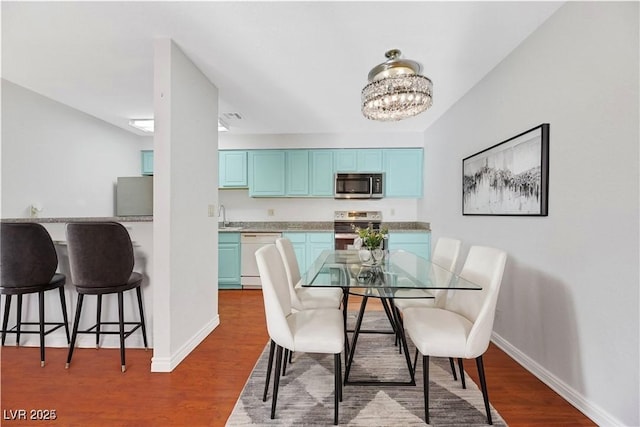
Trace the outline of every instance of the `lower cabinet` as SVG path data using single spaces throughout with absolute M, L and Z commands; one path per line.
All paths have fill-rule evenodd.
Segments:
M 231 233 L 225 232 L 218 234 L 219 238 L 218 249 L 218 277 L 219 289 L 241 289 L 241 270 L 240 233 Z
M 282 237 L 289 239 L 292 243 L 298 264 L 301 276 L 307 271 L 323 250 L 333 249 L 335 244 L 333 232 L 284 232 Z
M 426 259 L 430 259 L 431 249 L 431 236 L 429 232 L 395 232 L 397 233 L 390 232 L 388 242 L 390 251 L 402 250 L 413 253 Z

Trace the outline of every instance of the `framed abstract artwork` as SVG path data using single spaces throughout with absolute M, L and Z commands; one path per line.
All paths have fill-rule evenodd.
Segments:
M 548 216 L 549 140 L 549 123 L 544 123 L 511 138 L 463 159 L 462 215 Z

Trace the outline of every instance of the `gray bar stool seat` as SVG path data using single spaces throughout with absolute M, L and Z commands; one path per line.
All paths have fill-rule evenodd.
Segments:
M 52 239 L 46 229 L 38 223 L 2 223 L 0 227 L 1 255 L 1 275 L 0 294 L 5 295 L 5 300 L 1 341 L 4 347 L 7 333 L 16 334 L 16 345 L 19 346 L 21 334 L 40 334 L 40 354 L 41 366 L 45 365 L 45 336 L 64 326 L 68 343 L 70 340 L 64 286 L 66 282 L 66 276 L 55 272 L 58 265 L 58 259 Z M 58 288 L 60 297 L 63 318 L 63 322 L 45 322 L 44 293 Z M 22 322 L 22 295 L 38 293 L 39 305 L 39 322 Z M 12 295 L 17 295 L 16 325 L 8 329 L 8 324 Z M 23 325 L 39 325 L 38 330 L 23 330 Z M 44 328 L 48 326 L 52 326 L 48 331 Z
M 134 257 L 132 242 L 125 227 L 115 222 L 96 222 L 94 223 L 69 223 L 66 230 L 72 279 L 78 293 L 78 299 L 73 329 L 66 367 L 70 365 L 78 333 L 95 334 L 98 349 L 100 334 L 119 334 L 120 340 L 121 371 L 125 372 L 125 341 L 134 331 L 141 328 L 145 349 L 148 347 L 141 289 L 142 275 L 133 271 Z M 96 324 L 84 330 L 78 330 L 85 295 L 97 295 L 97 307 Z M 119 318 L 117 322 L 101 321 L 102 295 L 117 293 Z M 124 322 L 124 292 L 132 289 L 136 290 L 140 320 Z M 119 325 L 118 331 L 104 331 L 102 325 Z M 126 332 L 125 325 L 133 326 Z

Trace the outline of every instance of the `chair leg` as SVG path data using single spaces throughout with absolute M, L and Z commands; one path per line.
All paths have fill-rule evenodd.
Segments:
M 455 367 L 454 362 L 454 360 L 451 356 L 449 359 L 451 371 L 453 376 L 454 381 L 457 381 L 457 376 Z
M 41 367 L 44 367 L 45 363 L 45 326 L 44 321 L 45 317 L 44 298 L 44 291 L 38 292 L 39 308 L 39 327 L 40 349 Z
M 98 294 L 97 297 L 97 305 L 96 326 L 96 334 L 95 341 L 96 349 L 100 348 L 99 347 L 99 340 L 101 329 L 101 315 L 102 299 L 102 295 Z
M 334 395 L 334 425 L 338 425 L 339 413 L 339 402 L 341 399 L 341 381 L 340 377 L 341 367 L 341 356 L 339 352 L 334 355 L 334 384 L 335 388 Z
M 17 313 L 16 338 L 16 346 L 19 346 L 20 342 L 21 328 L 21 324 L 22 302 L 22 295 L 18 295 L 17 309 Z
M 5 309 L 3 317 L 1 343 L 3 347 L 5 345 L 7 328 L 10 309 L 11 303 L 11 295 L 6 295 L 5 298 Z
M 417 349 L 416 347 L 414 358 L 413 365 L 413 369 L 414 373 L 415 373 L 417 365 L 417 360 L 419 353 L 418 347 Z
M 273 365 L 273 358 L 275 350 L 275 342 L 272 340 L 270 340 L 270 346 L 269 353 L 267 370 L 266 374 L 266 378 L 263 396 L 263 402 L 266 402 L 267 398 L 268 391 L 268 387 L 270 382 L 270 378 Z
M 486 411 L 488 424 L 492 426 L 492 419 L 490 410 L 488 393 L 487 389 L 484 369 L 482 356 L 476 357 L 476 362 L 480 381 L 482 393 Z
M 424 394 L 425 416 L 425 421 L 428 425 L 430 423 L 429 416 L 429 356 L 423 355 L 423 382 Z
M 462 358 L 458 358 L 458 363 L 460 374 L 460 376 L 463 390 L 464 389 L 466 389 L 465 375 L 463 367 L 463 360 Z
M 126 368 L 125 359 L 125 340 L 124 323 L 123 290 L 118 293 L 118 301 L 119 323 L 120 349 L 121 367 L 121 371 L 125 372 Z
M 69 325 L 67 312 L 66 299 L 64 291 L 64 286 L 61 286 L 59 289 L 60 298 L 63 318 L 66 335 L 68 344 L 70 343 L 70 338 Z
M 141 288 L 137 286 L 136 291 L 137 297 L 140 317 L 141 327 L 143 336 L 143 340 L 146 351 L 148 348 L 148 344 L 146 330 L 146 324 L 144 314 L 142 299 L 142 295 Z
M 282 376 L 286 376 L 286 370 L 287 362 L 289 358 L 290 351 L 287 349 L 285 349 L 284 352 L 284 359 L 282 365 Z
M 67 360 L 65 367 L 67 369 L 69 368 L 73 353 L 77 336 L 80 317 L 83 303 L 84 295 L 82 294 L 78 294 L 76 312 L 75 317 L 71 339 Z
M 276 355 L 276 366 L 274 374 L 274 382 L 272 402 L 271 415 L 270 414 L 271 419 L 275 419 L 275 414 L 279 384 L 280 374 L 282 367 L 283 351 L 283 347 L 278 345 Z

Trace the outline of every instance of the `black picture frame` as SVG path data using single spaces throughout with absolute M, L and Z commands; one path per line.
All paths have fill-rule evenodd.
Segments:
M 509 216 L 548 216 L 549 156 L 549 142 L 550 124 L 544 123 L 479 152 L 462 159 L 462 215 Z

